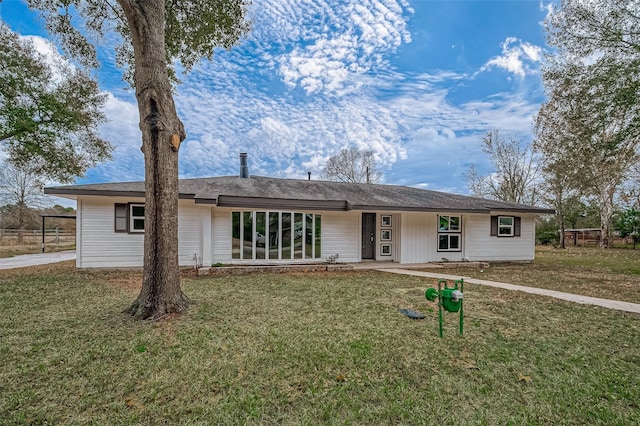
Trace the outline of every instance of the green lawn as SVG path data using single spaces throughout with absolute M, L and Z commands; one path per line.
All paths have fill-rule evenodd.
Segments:
M 493 264 L 488 268 L 477 269 L 467 268 L 442 271 L 445 273 L 450 273 L 490 280 L 543 288 L 608 299 L 620 300 L 640 304 L 640 249 L 609 249 L 605 250 L 592 247 L 574 247 L 566 249 L 557 249 L 550 247 L 536 247 L 534 264 L 521 264 L 513 263 Z
M 376 272 L 349 272 L 186 278 L 182 287 L 197 303 L 187 315 L 153 323 L 135 323 L 120 313 L 135 297 L 141 274 L 134 272 L 77 272 L 70 263 L 15 272 L 0 271 L 0 424 L 417 424 L 605 424 L 640 424 L 640 316 L 469 284 L 465 286 L 465 336 L 457 336 L 457 314 L 446 314 L 444 339 L 437 337 L 437 311 L 422 295 L 436 281 Z M 426 321 L 409 320 L 396 311 L 405 306 L 427 313 Z

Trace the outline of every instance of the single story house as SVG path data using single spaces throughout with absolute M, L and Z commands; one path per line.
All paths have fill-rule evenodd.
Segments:
M 548 209 L 402 186 L 272 178 L 247 175 L 246 163 L 239 176 L 181 179 L 179 184 L 179 261 L 181 266 L 224 264 L 264 264 L 285 263 L 390 261 L 405 264 L 446 260 L 455 261 L 529 261 L 534 259 L 535 216 L 554 212 Z M 77 200 L 77 268 L 141 267 L 143 263 L 144 207 L 144 181 L 46 187 L 44 193 Z

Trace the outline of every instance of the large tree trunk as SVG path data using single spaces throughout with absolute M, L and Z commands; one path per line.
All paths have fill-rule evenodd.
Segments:
M 185 312 L 190 301 L 181 291 L 178 258 L 178 149 L 185 136 L 183 125 L 177 115 L 167 71 L 164 34 L 165 24 L 165 2 L 156 0 L 141 1 L 131 0 L 118 0 L 125 12 L 133 42 L 135 63 L 134 78 L 142 135 L 142 149 L 145 161 L 145 208 L 144 269 L 142 287 L 139 295 L 127 312 L 138 319 L 158 318 L 166 314 Z

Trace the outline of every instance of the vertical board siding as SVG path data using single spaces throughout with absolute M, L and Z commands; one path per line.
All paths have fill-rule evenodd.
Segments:
M 361 212 L 343 212 L 339 213 L 331 212 L 321 212 L 322 216 L 322 259 L 332 255 L 339 254 L 337 262 L 360 262 L 361 232 Z
M 465 215 L 466 222 L 465 241 L 466 251 L 465 249 L 466 257 L 472 261 L 529 261 L 534 259 L 535 241 L 535 215 L 529 215 L 521 214 L 521 237 L 502 237 L 490 236 L 490 215 L 475 214 L 477 215 Z M 513 216 L 513 213 L 503 213 L 507 216 Z
M 179 240 L 178 249 L 180 266 L 195 266 L 196 261 L 193 256 L 197 256 L 201 262 L 203 253 L 201 249 L 202 243 L 201 209 L 205 208 L 185 205 L 181 202 L 179 206 L 179 211 L 178 230 Z
M 232 227 L 231 209 L 217 208 L 212 208 L 212 224 L 211 228 L 212 234 L 212 263 L 228 263 L 232 260 L 231 255 Z
M 431 213 L 402 213 L 401 238 L 400 236 L 401 256 L 400 263 L 421 263 L 436 260 L 436 240 L 437 236 L 436 229 L 436 215 Z

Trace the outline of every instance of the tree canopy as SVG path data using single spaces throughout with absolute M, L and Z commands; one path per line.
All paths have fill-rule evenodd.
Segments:
M 178 152 L 186 133 L 182 122 L 178 117 L 172 91 L 172 82 L 176 81 L 175 64 L 181 64 L 186 73 L 200 58 L 212 58 L 216 47 L 228 48 L 236 44 L 249 29 L 250 23 L 246 19 L 248 0 L 201 1 L 197 0 L 69 0 L 62 3 L 45 0 L 28 0 L 29 6 L 42 12 L 50 32 L 58 36 L 66 51 L 88 67 L 97 66 L 96 43 L 107 33 L 120 35 L 122 43 L 117 49 L 117 61 L 126 68 L 124 76 L 134 87 L 138 106 L 145 173 L 145 195 L 144 270 L 141 291 L 127 312 L 137 319 L 158 318 L 170 313 L 185 312 L 191 300 L 181 291 L 178 256 Z
M 547 42 L 557 50 L 548 57 L 542 74 L 548 99 L 541 107 L 535 122 L 536 146 L 543 155 L 546 171 L 553 169 L 556 180 L 563 181 L 580 190 L 582 194 L 597 200 L 600 207 L 602 237 L 601 246 L 606 247 L 610 245 L 615 200 L 633 168 L 639 162 L 640 125 L 640 2 L 616 0 L 597 2 L 574 0 L 563 0 L 546 21 Z
M 0 145 L 7 155 L 8 160 L 19 167 L 28 167 L 30 172 L 63 182 L 70 182 L 74 177 L 83 175 L 87 169 L 110 157 L 112 146 L 98 135 L 98 126 L 106 120 L 102 110 L 106 97 L 100 93 L 97 83 L 88 73 L 78 69 L 62 59 L 55 61 L 52 67 L 47 61 L 52 60 L 38 53 L 32 43 L 10 30 L 4 23 L 0 22 L 0 117 Z

